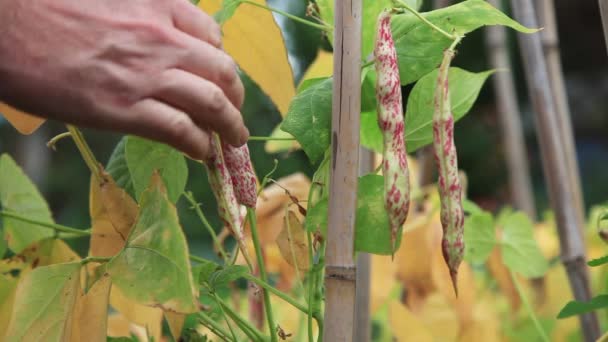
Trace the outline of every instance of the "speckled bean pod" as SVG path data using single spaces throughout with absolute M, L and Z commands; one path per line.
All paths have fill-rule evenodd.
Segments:
M 219 214 L 220 218 L 229 229 L 237 241 L 242 252 L 247 260 L 249 261 L 243 229 L 244 218 L 241 214 L 241 207 L 237 200 L 234 189 L 233 181 L 224 159 L 219 136 L 215 133 L 212 133 L 210 141 L 211 151 L 210 156 L 205 162 L 209 183 L 217 202 Z
M 376 92 L 377 102 L 377 117 L 379 126 L 383 134 L 383 164 L 385 208 L 388 214 L 391 231 L 391 239 L 394 251 L 398 232 L 407 218 L 410 200 L 410 193 L 409 174 L 404 136 L 404 121 L 400 79 L 396 51 L 391 30 L 391 17 L 389 12 L 385 11 L 378 16 L 377 33 L 374 51 L 375 67 L 377 74 Z
M 251 208 L 255 208 L 257 200 L 257 182 L 255 173 L 251 162 L 249 150 L 247 144 L 237 148 L 222 141 L 222 149 L 225 163 L 231 177 L 236 198 L 239 203 Z
M 464 214 L 462 206 L 462 188 L 458 171 L 457 151 L 454 142 L 454 119 L 451 108 L 448 77 L 449 67 L 454 54 L 453 50 L 446 50 L 439 71 L 434 100 L 433 133 L 433 142 L 435 157 L 439 172 L 438 186 L 441 204 L 440 217 L 443 229 L 442 248 L 443 256 L 449 269 L 454 289 L 457 295 L 457 283 L 458 269 L 463 259 L 464 251 Z

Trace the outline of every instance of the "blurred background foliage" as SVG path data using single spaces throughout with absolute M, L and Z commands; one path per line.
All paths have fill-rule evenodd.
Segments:
M 587 1 L 557 0 L 556 5 L 561 54 L 576 137 L 578 157 L 587 208 L 607 200 L 608 184 L 603 176 L 608 168 L 608 114 L 608 63 L 597 2 Z M 88 209 L 89 172 L 72 142 L 68 140 L 59 141 L 56 152 L 48 149 L 45 144 L 52 137 L 65 131 L 64 125 L 56 122 L 47 122 L 31 136 L 21 136 L 0 116 L 0 153 L 10 153 L 39 187 L 49 204 L 58 223 L 86 229 L 90 224 Z M 509 203 L 506 169 L 503 150 L 500 144 L 500 130 L 491 83 L 487 82 L 473 110 L 457 125 L 455 135 L 459 153 L 459 166 L 466 171 L 469 181 L 469 197 L 485 209 L 495 211 Z M 549 208 L 539 152 L 535 136 L 535 122 L 524 81 L 514 32 L 509 31 L 513 63 L 534 187 L 535 199 L 540 213 Z M 297 84 L 314 59 L 319 48 L 329 48 L 327 42 L 317 30 L 275 15 L 276 20 L 282 29 Z M 265 94 L 245 75 L 241 75 L 247 91 L 243 114 L 253 136 L 268 136 L 281 120 L 280 114 Z M 274 179 L 299 171 L 311 176 L 315 166 L 309 164 L 302 151 L 272 155 L 265 153 L 263 142 L 250 142 L 249 146 L 257 173 L 261 177 L 273 168 L 275 158 L 279 163 Z M 484 30 L 477 30 L 464 40 L 454 64 L 472 71 L 489 70 L 484 43 Z M 209 257 L 213 255 L 209 238 L 183 198 L 179 202 L 180 219 L 188 237 L 192 253 Z M 190 174 L 187 189 L 192 191 L 213 225 L 219 229 L 221 225 L 215 210 L 215 204 L 202 167 L 189 160 Z M 85 130 L 85 135 L 100 162 L 106 163 L 121 136 L 115 133 Z M 268 5 L 305 18 L 306 4 L 305 0 L 269 0 Z M 70 242 L 79 253 L 84 254 L 88 247 L 88 239 L 78 239 Z M 422 10 L 430 10 L 430 1 L 426 1 Z

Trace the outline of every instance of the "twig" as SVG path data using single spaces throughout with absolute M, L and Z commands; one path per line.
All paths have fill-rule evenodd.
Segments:
M 530 304 L 528 299 L 519 281 L 513 271 L 509 271 L 514 284 L 518 294 L 523 304 L 526 311 L 533 322 L 537 331 L 544 342 L 550 342 L 550 340 L 542 326 L 539 321 L 533 309 Z
M 215 231 L 208 221 L 206 217 L 200 208 L 200 204 L 196 201 L 192 192 L 189 191 L 184 193 L 184 196 L 188 201 L 191 205 L 192 209 L 194 209 L 202 223 L 205 228 L 212 238 L 215 247 L 218 252 L 226 264 L 230 258 L 229 257 L 224 248 L 222 244 L 219 240 Z
M 332 32 L 333 28 L 327 25 L 313 23 L 313 22 L 301 18 L 288 13 L 281 10 L 260 4 L 253 1 L 245 0 L 240 0 L 240 2 L 261 8 L 277 13 L 297 22 L 302 23 L 302 24 L 328 32 Z

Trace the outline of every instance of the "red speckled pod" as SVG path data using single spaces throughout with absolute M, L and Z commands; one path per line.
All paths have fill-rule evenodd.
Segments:
M 462 190 L 458 170 L 457 154 L 454 142 L 454 120 L 451 109 L 448 76 L 449 67 L 454 54 L 453 50 L 446 50 L 439 70 L 434 102 L 433 131 L 433 143 L 436 161 L 439 171 L 438 189 L 440 194 L 441 206 L 440 216 L 443 229 L 442 250 L 443 256 L 448 266 L 454 289 L 457 295 L 457 276 L 459 266 L 463 259 L 464 251 L 464 242 L 463 238 L 464 228 L 464 214 L 462 206 Z
M 222 142 L 222 149 L 225 163 L 231 177 L 237 201 L 242 204 L 251 208 L 255 208 L 257 200 L 257 181 L 250 158 L 249 150 L 247 144 L 237 148 L 226 143 Z
M 404 121 L 400 79 L 396 52 L 392 35 L 390 21 L 390 13 L 385 11 L 379 15 L 377 27 L 377 34 L 374 51 L 375 67 L 377 74 L 376 94 L 377 100 L 377 113 L 378 123 L 383 135 L 383 166 L 385 207 L 388 213 L 391 230 L 391 239 L 394 249 L 398 232 L 406 220 L 409 208 L 410 198 L 409 169 L 408 170 L 406 149 L 404 139 Z
M 236 239 L 245 258 L 250 261 L 247 250 L 243 230 L 243 218 L 240 205 L 237 200 L 234 189 L 232 179 L 223 156 L 220 138 L 216 133 L 212 133 L 210 141 L 211 151 L 211 155 L 205 162 L 207 170 L 208 180 L 217 202 L 220 217 L 224 223 L 230 230 Z

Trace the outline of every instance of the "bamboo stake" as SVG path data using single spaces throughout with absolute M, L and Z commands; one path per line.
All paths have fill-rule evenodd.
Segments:
M 563 146 L 569 150 L 566 154 L 570 181 L 573 187 L 573 195 L 575 202 L 573 203 L 576 207 L 579 216 L 580 226 L 583 227 L 585 222 L 584 211 L 584 202 L 576 153 L 576 148 L 571 121 L 571 115 L 569 107 L 568 98 L 562 71 L 561 60 L 559 52 L 559 41 L 556 23 L 554 3 L 553 0 L 540 0 L 538 3 L 539 21 L 544 29 L 541 32 L 541 36 L 545 58 L 549 74 L 549 79 L 556 106 L 556 114 L 560 117 L 559 121 L 563 139 L 567 140 Z
M 506 160 L 509 178 L 509 188 L 514 207 L 523 211 L 530 217 L 535 220 L 537 216 L 532 190 L 532 184 L 529 169 L 522 126 L 513 77 L 511 63 L 508 52 L 506 29 L 502 26 L 496 25 L 486 27 L 486 44 L 492 68 L 500 70 L 493 78 L 494 87 L 498 104 L 497 108 L 502 132 L 502 140 L 506 155 Z M 502 7 L 500 0 L 489 0 L 490 4 L 499 9 Z
M 570 153 L 571 149 L 562 147 L 570 141 L 562 137 L 562 131 L 559 122 L 562 118 L 556 114 L 555 103 L 551 90 L 548 86 L 549 82 L 547 67 L 543 55 L 541 37 L 537 34 L 518 34 L 519 43 L 521 48 L 521 56 L 524 64 L 530 96 L 536 112 L 536 119 L 544 172 L 548 185 L 549 195 L 555 216 L 560 240 L 561 258 L 567 273 L 574 297 L 580 301 L 588 301 L 591 297 L 587 267 L 585 263 L 585 247 L 576 206 L 572 205 L 575 201 L 573 185 L 570 181 L 569 169 L 567 163 L 569 158 L 564 155 Z M 512 6 L 516 20 L 528 27 L 538 27 L 532 0 L 511 0 Z M 579 316 L 585 341 L 595 341 L 599 336 L 599 325 L 595 312 Z
M 358 253 L 357 260 L 356 287 L 355 322 L 354 332 L 355 336 L 354 341 L 359 342 L 367 342 L 371 340 L 370 302 L 371 270 L 371 256 L 367 253 Z M 364 148 L 360 148 L 360 152 L 359 174 L 362 175 L 368 174 L 374 170 L 374 153 Z
M 360 105 L 361 23 L 362 0 L 335 0 L 334 63 L 332 121 L 332 153 L 329 200 L 329 209 L 325 277 L 325 327 L 323 337 L 324 341 L 353 341 L 355 303 L 356 267 L 354 260 L 354 234 L 357 188 L 359 157 Z
M 599 4 L 602 22 L 604 31 L 604 35 L 607 49 L 608 49 L 608 0 L 599 0 Z

